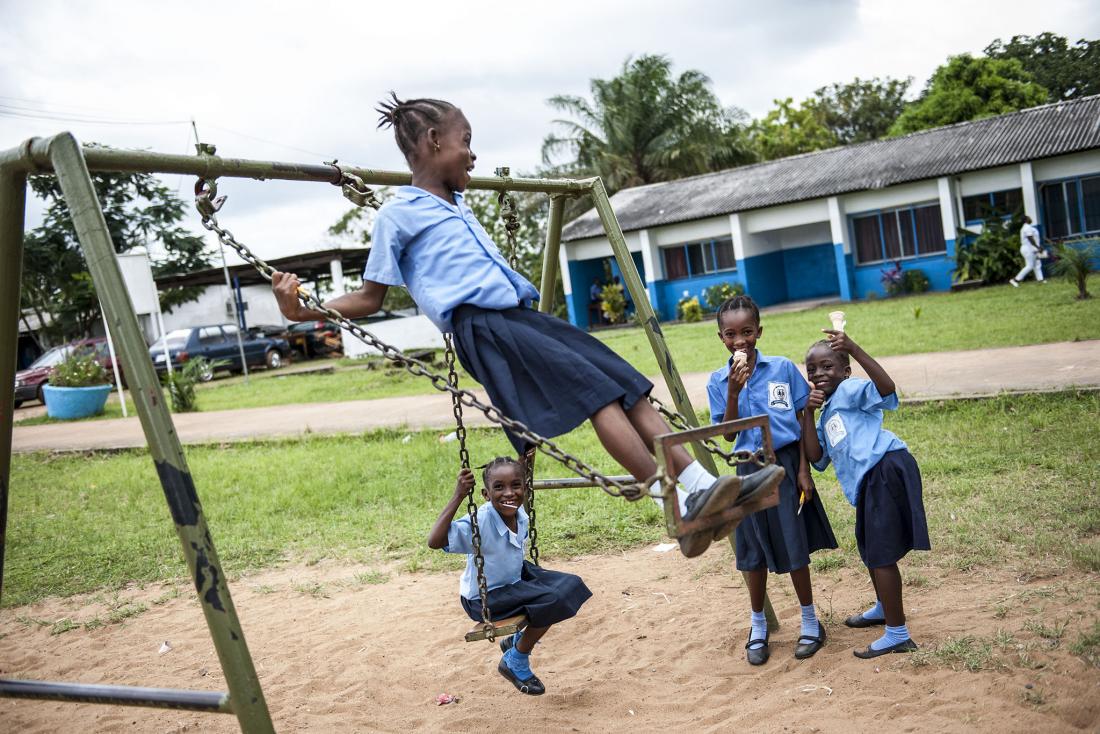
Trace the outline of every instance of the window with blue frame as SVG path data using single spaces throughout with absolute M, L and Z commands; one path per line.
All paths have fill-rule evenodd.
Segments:
M 671 280 L 694 277 L 711 273 L 736 270 L 736 260 L 734 255 L 732 238 L 726 237 L 682 244 L 661 248 L 666 279 Z
M 1100 176 L 1088 176 L 1040 184 L 1040 198 L 1042 202 L 1044 233 L 1047 238 L 1057 239 L 1087 233 L 1100 232 Z
M 856 262 L 862 264 L 898 260 L 944 252 L 946 248 L 939 204 L 935 203 L 884 210 L 851 218 L 855 246 Z
M 1007 218 L 1022 210 L 1023 204 L 1022 189 L 1016 188 L 962 197 L 963 214 L 966 225 L 974 225 L 979 224 L 991 217 Z

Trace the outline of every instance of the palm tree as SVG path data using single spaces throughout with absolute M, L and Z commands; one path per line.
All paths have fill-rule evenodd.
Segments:
M 634 60 L 627 58 L 619 75 L 611 79 L 591 79 L 592 100 L 570 95 L 558 95 L 548 100 L 549 104 L 575 118 L 554 120 L 561 133 L 548 135 L 542 144 L 543 161 L 554 175 L 600 175 L 609 191 L 717 170 L 756 160 L 745 133 L 746 113 L 736 108 L 723 108 L 711 88 L 710 78 L 692 69 L 673 78 L 670 59 L 657 55 L 644 55 Z M 571 159 L 555 164 L 555 157 L 564 152 Z

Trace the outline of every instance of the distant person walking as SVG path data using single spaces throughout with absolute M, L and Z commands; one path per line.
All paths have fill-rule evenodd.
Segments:
M 1040 242 L 1039 232 L 1033 224 L 1030 217 L 1025 216 L 1020 231 L 1020 238 L 1021 242 L 1020 251 L 1025 261 L 1025 266 L 1010 282 L 1013 287 L 1019 287 L 1020 282 L 1026 277 L 1029 272 L 1034 271 L 1036 280 L 1044 283 L 1041 260 L 1043 256 L 1043 252 Z

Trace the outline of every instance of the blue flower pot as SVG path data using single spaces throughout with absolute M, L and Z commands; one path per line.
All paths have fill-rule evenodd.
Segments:
M 48 417 L 66 420 L 83 418 L 98 414 L 103 411 L 108 396 L 112 388 L 110 384 L 87 387 L 57 387 L 46 384 L 42 386 Z

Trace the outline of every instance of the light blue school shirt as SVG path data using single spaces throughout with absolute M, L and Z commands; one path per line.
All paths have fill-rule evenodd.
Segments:
M 796 411 L 804 407 L 809 394 L 808 384 L 791 360 L 783 357 L 763 355 L 756 349 L 756 365 L 738 399 L 739 418 L 766 414 L 769 418 L 774 451 L 800 439 L 801 430 Z M 732 355 L 725 365 L 712 373 L 706 385 L 712 423 L 722 422 L 724 418 L 730 372 L 733 360 Z M 734 446 L 735 450 L 758 450 L 763 448 L 763 435 L 759 428 L 738 432 Z
M 822 459 L 812 465 L 822 472 L 832 461 L 839 482 L 846 497 L 853 506 L 857 504 L 860 484 L 865 474 L 879 462 L 887 452 L 907 448 L 906 444 L 894 434 L 883 428 L 883 410 L 896 410 L 899 404 L 896 392 L 885 397 L 881 396 L 873 381 L 862 378 L 849 378 L 842 381 L 822 407 L 817 426 L 818 439 L 823 451 Z
M 491 590 L 520 581 L 524 557 L 524 547 L 528 534 L 528 517 L 523 507 L 519 508 L 517 514 L 517 533 L 509 530 L 503 519 L 491 504 L 485 503 L 477 510 L 478 523 L 487 589 Z M 468 554 L 466 567 L 460 582 L 460 594 L 467 599 L 476 600 L 480 598 L 477 582 L 477 572 L 475 563 L 471 520 L 468 514 L 451 523 L 444 552 Z
M 530 282 L 510 268 L 494 243 L 464 201 L 461 193 L 455 192 L 455 206 L 418 187 L 402 186 L 378 212 L 371 239 L 371 247 L 363 275 L 364 279 L 391 286 L 405 285 L 418 306 L 442 332 L 452 332 L 451 315 L 456 306 L 469 304 L 492 310 L 501 310 L 529 304 L 540 295 Z

